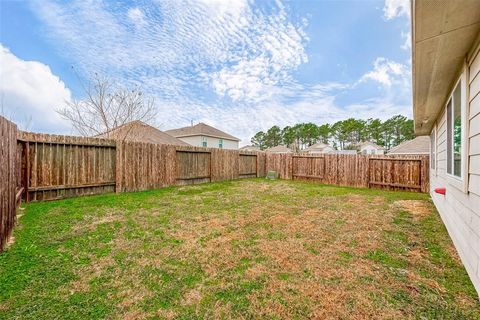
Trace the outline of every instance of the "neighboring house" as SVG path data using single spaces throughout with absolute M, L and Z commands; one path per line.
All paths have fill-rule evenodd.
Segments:
M 230 149 L 238 149 L 240 139 L 233 136 L 218 129 L 203 123 L 199 123 L 199 124 L 181 128 L 164 131 L 167 133 L 193 146 L 206 147 Z
M 428 155 L 430 152 L 430 136 L 418 136 L 411 140 L 405 141 L 394 147 L 388 151 L 387 155 Z
M 161 131 L 156 128 L 145 123 L 141 121 L 135 120 L 137 121 L 132 121 L 99 135 L 95 136 L 97 138 L 105 138 L 117 140 L 128 141 L 151 143 L 160 144 L 183 145 L 188 145 L 188 144 L 166 133 Z
M 364 141 L 366 142 L 362 142 L 359 146 L 359 151 L 361 154 L 374 155 L 381 155 L 385 154 L 385 148 L 374 143 L 369 141 Z
M 471 279 L 478 293 L 480 293 L 480 53 L 480 1 L 440 1 L 436 2 L 412 0 L 413 88 L 413 110 L 416 135 L 430 135 L 431 142 L 430 173 L 431 196 L 453 241 Z
M 249 145 L 245 146 L 244 146 L 239 149 L 239 150 L 244 151 L 260 151 L 260 148 L 255 146 Z
M 357 151 L 355 150 L 335 150 L 333 151 L 328 154 L 333 154 L 350 155 L 356 155 L 357 153 Z
M 301 151 L 300 153 L 305 154 L 323 154 L 334 153 L 335 151 L 335 149 L 327 144 L 319 142 Z
M 265 150 L 266 152 L 275 153 L 293 153 L 292 150 L 287 147 L 283 145 L 277 145 L 279 146 L 272 147 Z

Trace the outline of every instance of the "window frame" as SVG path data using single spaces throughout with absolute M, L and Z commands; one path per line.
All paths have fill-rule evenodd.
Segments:
M 467 108 L 467 102 L 468 98 L 467 93 L 467 79 L 466 75 L 468 69 L 464 68 L 461 74 L 451 90 L 445 104 L 446 124 L 446 172 L 446 176 L 449 183 L 456 188 L 465 192 L 467 189 L 465 185 L 466 178 L 466 174 L 468 174 L 467 166 L 468 158 L 467 154 L 468 150 L 467 146 L 468 142 L 467 121 L 468 121 Z M 454 151 L 453 149 L 454 145 L 453 138 L 454 124 L 455 102 L 453 97 L 455 90 L 460 83 L 460 92 L 461 102 L 460 106 L 461 128 L 461 149 L 460 147 L 461 155 L 460 176 L 454 175 Z M 451 100 L 452 106 L 449 114 L 447 106 Z M 452 125 L 450 129 L 448 125 L 449 121 L 449 117 L 451 117 Z M 449 171 L 449 164 L 448 166 L 449 157 L 451 162 L 451 174 Z M 449 144 L 449 136 L 451 140 L 451 144 Z
M 202 136 L 202 147 L 208 147 L 208 142 L 207 137 Z
M 218 146 L 220 149 L 223 149 L 224 141 L 224 139 L 219 139 Z

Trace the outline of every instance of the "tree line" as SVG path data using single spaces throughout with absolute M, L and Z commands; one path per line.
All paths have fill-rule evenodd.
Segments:
M 351 118 L 330 124 L 317 125 L 314 123 L 302 123 L 282 128 L 276 125 L 272 127 L 265 132 L 261 131 L 256 133 L 250 141 L 253 145 L 263 150 L 272 147 L 283 144 L 296 151 L 304 149 L 318 142 L 329 144 L 337 150 L 341 150 L 356 149 L 359 143 L 365 141 L 369 141 L 384 147 L 388 150 L 404 141 L 409 140 L 414 138 L 414 129 L 413 120 L 407 118 L 401 115 L 397 115 L 383 122 L 379 119 L 370 119 L 366 120 Z

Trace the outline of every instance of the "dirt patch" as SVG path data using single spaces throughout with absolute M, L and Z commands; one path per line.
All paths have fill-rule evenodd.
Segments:
M 202 296 L 201 291 L 197 288 L 195 288 L 188 291 L 184 294 L 184 298 L 183 303 L 187 305 L 195 304 L 199 302 L 201 300 Z
M 408 275 L 409 281 L 409 282 L 414 284 L 416 283 L 420 283 L 426 285 L 431 288 L 443 293 L 445 293 L 446 289 L 437 282 L 436 280 L 428 278 L 423 277 L 413 272 L 408 272 L 407 277 Z
M 12 234 L 8 239 L 6 244 L 5 246 L 5 250 L 12 246 L 15 243 L 16 239 Z
M 156 316 L 161 318 L 162 319 L 171 320 L 176 318 L 177 317 L 177 313 L 172 310 L 168 309 L 160 309 L 156 311 Z
M 431 206 L 428 202 L 420 200 L 401 200 L 393 202 L 393 205 L 411 214 L 414 219 L 418 221 L 419 220 L 428 216 L 432 214 L 432 210 Z
M 254 189 L 262 192 L 277 193 L 282 195 L 297 192 L 297 188 L 293 185 L 288 184 L 284 183 L 271 183 L 267 182 L 247 181 L 243 181 L 236 187 L 241 188 L 246 188 L 252 190 Z
M 90 290 L 90 281 L 102 275 L 109 266 L 113 266 L 116 262 L 109 256 L 98 259 L 91 257 L 95 262 L 89 265 L 83 267 L 79 269 L 76 273 L 78 277 L 76 280 L 72 281 L 61 288 L 59 290 L 72 294 L 76 292 L 85 292 Z
M 9 309 L 9 304 L 7 303 L 0 303 L 0 311 L 5 311 Z
M 129 288 L 122 288 L 121 292 L 116 296 L 122 301 L 118 305 L 119 309 L 127 310 L 136 304 L 150 297 L 154 296 L 154 293 L 141 287 L 142 286 L 137 286 Z
M 78 223 L 72 228 L 72 232 L 94 231 L 99 225 L 125 221 L 125 216 L 123 212 L 111 210 L 100 216 L 95 216 L 89 215 L 85 216 L 83 223 Z

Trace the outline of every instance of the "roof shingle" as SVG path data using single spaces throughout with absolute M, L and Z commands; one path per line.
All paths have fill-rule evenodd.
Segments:
M 391 149 L 387 154 L 425 154 L 430 154 L 430 136 L 418 136 L 412 140 L 406 141 Z
M 99 135 L 94 137 L 101 138 L 105 138 L 117 140 L 123 140 L 128 141 L 161 144 L 181 145 L 188 146 L 189 144 L 166 133 L 161 131 L 156 128 L 145 123 L 141 121 L 135 120 L 137 121 L 132 121 Z
M 191 136 L 196 136 L 200 135 L 237 141 L 240 141 L 240 139 L 218 129 L 208 125 L 204 123 L 199 123 L 193 126 L 190 126 L 164 131 L 168 134 L 177 138 Z
M 287 147 L 283 145 L 277 145 L 279 146 L 272 147 L 265 150 L 266 152 L 277 153 L 292 153 L 292 150 Z

